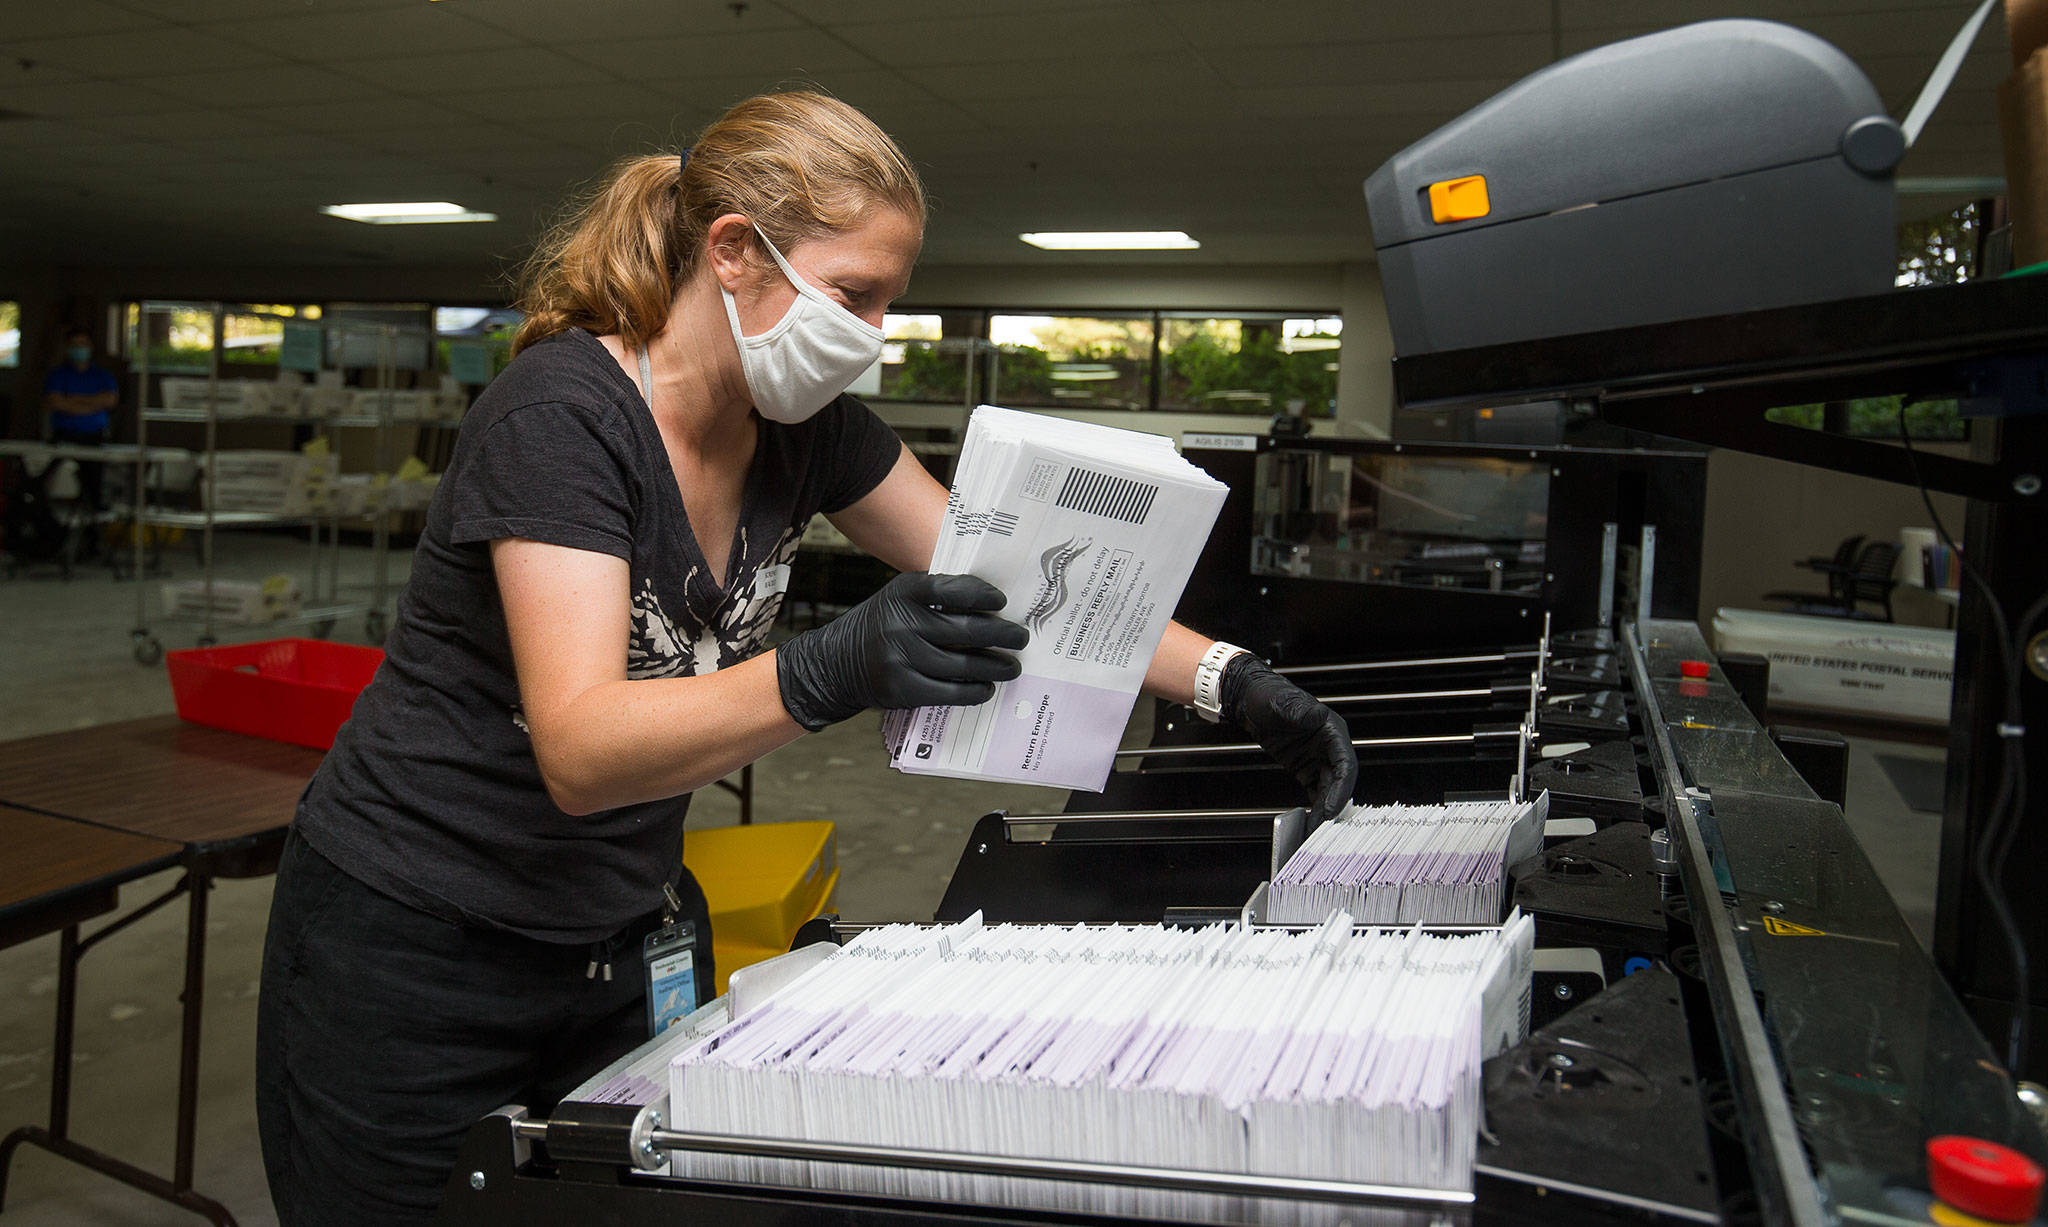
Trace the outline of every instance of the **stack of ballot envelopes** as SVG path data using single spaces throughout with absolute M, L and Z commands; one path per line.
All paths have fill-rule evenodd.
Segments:
M 1276 924 L 1314 924 L 1341 910 L 1363 923 L 1496 924 L 1504 913 L 1509 890 L 1508 867 L 1541 850 L 1548 795 L 1536 801 L 1491 801 L 1420 805 L 1352 806 L 1311 833 L 1274 877 L 1266 894 L 1264 920 Z
M 1019 678 L 999 686 L 992 701 L 973 707 L 930 707 L 888 713 L 883 728 L 893 767 L 911 773 L 1022 782 L 1099 791 L 1105 782 L 1141 684 L 1228 488 L 1183 459 L 1165 437 L 983 406 L 972 415 L 930 570 L 979 576 L 1002 590 L 1009 600 L 1002 615 L 1030 629 Z
M 1534 929 L 1519 914 L 1502 927 L 1446 936 L 1417 929 L 1361 929 L 1341 913 L 1313 928 L 981 925 L 978 915 L 954 927 L 890 925 L 863 932 L 747 1012 L 676 1050 L 670 1068 L 669 1117 L 705 1133 L 1469 1191 L 1482 1103 L 1481 1061 L 1526 1037 Z M 1217 1194 L 870 1165 L 676 1151 L 673 1175 L 910 1198 L 1206 1221 L 1244 1221 L 1245 1203 Z

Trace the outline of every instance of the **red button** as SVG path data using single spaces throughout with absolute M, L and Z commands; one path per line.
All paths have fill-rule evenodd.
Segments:
M 1682 677 L 1687 678 L 1701 679 L 1709 676 L 1710 667 L 1707 661 L 1691 660 L 1685 660 L 1680 663 L 1680 673 Z
M 1929 1180 L 1937 1199 L 1967 1214 L 2003 1223 L 2025 1223 L 2032 1219 L 2041 1198 L 2044 1176 L 2042 1168 L 2019 1152 L 1993 1142 L 1961 1135 L 1942 1135 L 1927 1142 Z

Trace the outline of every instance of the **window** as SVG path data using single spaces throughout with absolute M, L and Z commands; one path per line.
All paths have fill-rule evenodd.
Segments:
M 968 403 L 970 382 L 978 388 L 985 378 L 981 356 L 988 346 L 982 338 L 984 316 L 978 311 L 933 311 L 917 313 L 887 313 L 883 324 L 885 336 L 878 399 L 959 404 Z
M 1339 318 L 1270 316 L 1188 317 L 1173 315 L 1163 319 L 1160 340 L 1162 379 L 1159 408 L 1202 412 L 1293 413 L 1316 418 L 1333 414 L 1343 321 Z
M 211 310 L 201 307 L 179 305 L 151 309 L 146 318 L 147 336 L 139 332 L 145 325 L 139 304 L 128 304 L 124 329 L 125 351 L 132 361 L 139 362 L 145 355 L 151 372 L 157 374 L 202 375 L 208 374 L 213 344 L 213 324 Z
M 435 309 L 434 324 L 438 369 L 456 382 L 476 386 L 489 382 L 511 361 L 513 340 L 525 317 L 519 310 L 501 307 L 463 306 L 443 306 Z
M 987 398 L 1012 407 L 1143 409 L 1153 407 L 1155 317 L 1149 314 L 1125 316 L 990 315 L 989 339 L 996 348 L 995 374 Z
M 288 320 L 317 321 L 321 315 L 321 308 L 313 305 L 273 304 L 243 304 L 240 308 L 224 311 L 222 318 L 222 362 L 224 366 L 277 366 L 280 357 L 285 325 Z
M 1310 417 L 1333 416 L 1343 320 L 1307 312 L 1235 313 L 1129 311 L 1065 314 L 932 309 L 889 314 L 886 319 L 879 399 L 956 404 L 984 401 L 1022 408 L 1149 410 L 1259 415 L 1293 412 Z
M 431 363 L 429 328 L 433 312 L 425 303 L 329 303 L 327 312 L 326 355 L 328 365 L 346 368 L 380 368 L 387 362 L 398 371 L 424 371 Z
M 1897 441 L 1899 434 L 1900 395 L 1828 403 L 1775 407 L 1765 413 L 1767 421 L 1849 437 Z M 1952 400 L 1928 400 L 1905 406 L 1906 428 L 1914 441 L 1963 441 L 1968 439 L 1968 421 L 1961 417 L 1957 403 Z
M 0 301 L 0 369 L 19 367 L 20 362 L 20 307 L 17 301 Z

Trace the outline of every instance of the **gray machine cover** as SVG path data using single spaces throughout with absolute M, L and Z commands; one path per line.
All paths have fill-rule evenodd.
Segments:
M 1364 185 L 1397 355 L 1409 355 L 1880 293 L 1893 286 L 1896 246 L 1892 173 L 1905 144 L 1870 81 L 1850 59 L 1825 41 L 1782 24 L 1722 19 L 1686 26 L 1588 51 L 1535 73 L 1391 158 Z M 1438 224 L 1430 216 L 1429 184 L 1475 174 L 1486 178 L 1492 211 L 1482 219 Z

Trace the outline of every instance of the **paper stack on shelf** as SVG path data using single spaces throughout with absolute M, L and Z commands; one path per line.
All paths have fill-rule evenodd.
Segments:
M 969 423 L 931 571 L 973 574 L 1001 588 L 1009 599 L 1003 616 L 1027 625 L 1032 641 L 1019 655 L 1024 673 L 976 708 L 932 707 L 888 713 L 883 727 L 893 766 L 906 772 L 1099 790 L 1103 786 L 1141 682 L 1227 491 L 1225 486 L 1183 459 L 1164 437 L 981 406 Z
M 200 459 L 214 468 L 211 483 L 202 474 L 199 491 L 203 505 L 216 512 L 245 512 L 293 518 L 318 512 L 325 504 L 326 484 L 338 470 L 338 458 L 328 452 L 233 449 L 216 452 Z
M 1315 924 L 1340 911 L 1355 916 L 1363 923 L 1495 924 L 1504 913 L 1508 894 L 1507 867 L 1540 851 L 1548 794 L 1532 802 L 1476 802 L 1410 806 L 1351 807 L 1310 834 L 1273 879 L 1266 895 L 1265 918 L 1274 924 Z
M 1481 1105 L 1481 1061 L 1526 1036 L 1533 929 L 1526 917 L 1482 932 L 1441 937 L 1414 930 L 1359 931 L 1342 915 L 1311 931 L 1127 926 L 889 926 L 865 932 L 766 1000 L 677 1054 L 670 1069 L 670 1118 L 702 1132 L 1251 1175 L 1314 1178 L 1451 1190 L 1471 1188 Z M 1243 1221 L 1245 1204 L 1232 1196 L 678 1151 L 674 1175 L 1096 1214 L 1131 1214 L 1211 1221 Z
M 301 590 L 295 578 L 280 574 L 258 581 L 214 579 L 210 586 L 203 578 L 161 584 L 161 593 L 166 617 L 184 619 L 202 619 L 210 614 L 215 621 L 246 624 L 260 624 L 297 617 L 301 607 Z

